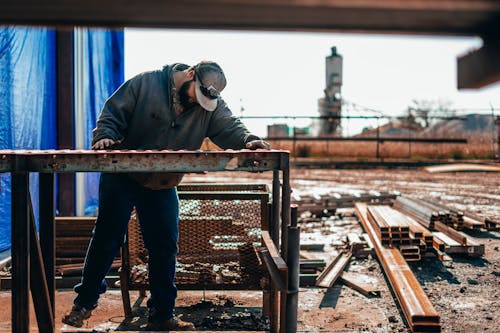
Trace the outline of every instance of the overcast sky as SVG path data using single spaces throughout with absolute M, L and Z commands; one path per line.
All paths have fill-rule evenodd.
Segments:
M 457 91 L 456 86 L 456 57 L 481 45 L 481 39 L 460 37 L 422 37 L 320 33 L 266 32 L 236 32 L 222 31 L 125 29 L 125 77 L 129 78 L 141 72 L 160 68 L 165 64 L 176 62 L 195 64 L 202 60 L 214 60 L 220 64 L 226 75 L 228 84 L 222 95 L 236 115 L 257 116 L 279 115 L 298 116 L 318 116 L 317 101 L 322 96 L 325 83 L 325 59 L 333 45 L 343 57 L 343 75 L 342 98 L 347 101 L 391 115 L 401 115 L 414 100 L 441 100 L 458 109 L 481 109 L 474 111 L 491 114 L 490 105 L 496 108 L 495 114 L 500 114 L 500 83 L 478 90 Z M 264 121 L 244 120 L 249 128 L 257 134 L 265 136 L 267 122 L 280 123 L 284 121 Z M 354 134 L 369 123 L 351 120 L 343 122 L 344 134 Z M 308 120 L 293 122 L 297 126 L 307 126 Z

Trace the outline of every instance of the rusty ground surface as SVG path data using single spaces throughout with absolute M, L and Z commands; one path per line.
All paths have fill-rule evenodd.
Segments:
M 354 194 L 370 191 L 396 191 L 407 196 L 432 199 L 457 209 L 474 213 L 479 216 L 500 218 L 500 175 L 496 173 L 460 173 L 432 174 L 415 170 L 305 170 L 292 170 L 292 187 L 295 194 L 326 193 Z M 498 311 L 500 304 L 500 232 L 477 232 L 471 235 L 477 240 L 485 244 L 485 255 L 480 258 L 454 257 L 451 263 L 442 263 L 435 258 L 426 258 L 410 265 L 421 285 L 441 317 L 442 332 L 498 332 L 500 321 Z M 372 258 L 352 260 L 346 270 L 366 277 L 375 285 L 380 286 L 381 298 L 368 298 L 340 283 L 328 289 L 301 286 L 299 296 L 298 330 L 304 332 L 410 332 L 401 311 L 377 260 Z M 205 330 L 216 330 L 218 324 L 222 330 L 252 330 L 244 324 L 257 323 L 261 308 L 261 294 L 257 292 L 235 292 L 223 291 L 206 293 L 204 303 L 202 292 L 181 291 L 178 300 L 178 312 L 184 319 L 193 321 Z M 362 232 L 360 225 L 354 218 L 331 218 L 324 221 L 322 227 L 302 224 L 301 243 L 325 243 L 324 251 L 308 252 L 311 258 L 331 260 L 342 246 L 342 242 L 347 232 Z M 114 288 L 105 294 L 90 320 L 84 323 L 83 331 L 133 330 L 140 331 L 145 321 L 144 300 L 137 316 L 132 322 L 124 321 L 120 292 Z M 206 175 L 186 175 L 184 182 L 272 183 L 272 173 L 260 173 L 210 173 Z M 71 306 L 73 295 L 72 290 L 59 290 L 56 296 L 56 327 L 58 331 L 76 332 L 60 322 L 62 315 Z M 10 332 L 10 292 L 4 291 L 0 293 L 0 332 Z M 31 314 L 31 326 L 36 333 L 35 315 Z M 139 294 L 132 292 L 133 302 Z

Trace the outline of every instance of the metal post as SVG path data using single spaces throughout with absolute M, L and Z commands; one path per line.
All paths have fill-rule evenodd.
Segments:
M 30 275 L 29 268 L 30 258 L 29 215 L 28 206 L 29 184 L 29 175 L 26 171 L 12 172 L 12 182 L 11 186 L 12 200 L 12 238 L 11 242 L 12 250 L 12 318 L 12 332 L 19 333 L 29 333 L 29 317 L 30 309 L 29 305 L 30 287 L 29 279 Z M 20 157 L 16 157 L 16 169 L 20 170 L 24 169 L 20 165 L 22 161 Z
M 290 223 L 290 195 L 291 191 L 290 180 L 290 172 L 288 168 L 283 170 L 283 176 L 282 199 L 282 210 L 281 239 L 281 253 L 285 261 L 287 261 L 287 248 L 288 244 L 287 243 L 288 227 Z
M 379 159 L 380 157 L 380 126 L 378 122 L 377 123 L 377 127 L 376 134 L 377 138 L 376 149 L 376 158 Z
M 74 138 L 74 125 L 75 121 L 74 116 L 74 32 L 72 27 L 70 28 L 59 28 L 56 32 L 57 70 L 57 131 L 58 149 L 75 149 Z M 62 173 L 58 175 L 58 190 L 59 196 L 58 208 L 61 215 L 66 216 L 75 216 L 75 175 L 72 173 Z
M 299 289 L 299 267 L 300 237 L 300 227 L 297 227 L 297 205 L 291 205 L 291 224 L 288 228 L 288 259 L 287 263 L 288 271 L 288 286 L 286 304 L 286 332 L 296 332 L 297 330 L 298 295 Z
M 48 290 L 52 309 L 55 309 L 55 243 L 54 204 L 54 173 L 39 173 L 39 230 L 40 244 L 42 252 Z
M 270 225 L 270 229 L 269 231 L 272 238 L 276 246 L 279 247 L 280 217 L 280 183 L 279 170 L 273 170 L 272 196 L 272 221 Z
M 290 180 L 289 159 L 281 165 L 282 171 L 282 198 L 281 221 L 281 248 L 280 246 L 281 255 L 288 264 L 287 258 L 288 236 L 288 227 L 290 223 L 290 197 L 291 191 Z M 288 286 L 287 290 L 281 292 L 280 303 L 280 332 L 286 332 L 287 310 L 287 296 Z M 287 281 L 288 285 L 288 277 L 284 275 L 284 281 Z M 285 275 L 288 275 L 288 272 L 285 272 Z
M 496 123 L 497 129 L 497 143 L 498 155 L 497 157 L 500 162 L 500 116 L 496 116 L 495 125 Z

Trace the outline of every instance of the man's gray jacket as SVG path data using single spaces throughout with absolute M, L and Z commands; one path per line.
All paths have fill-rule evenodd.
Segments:
M 172 106 L 172 95 L 173 75 L 172 66 L 166 66 L 161 70 L 146 72 L 138 75 L 122 84 L 106 102 L 93 133 L 92 145 L 102 139 L 106 138 L 120 142 L 112 147 L 116 149 L 155 150 L 196 150 L 200 148 L 205 138 L 209 137 L 215 144 L 224 149 L 244 149 L 247 142 L 260 139 L 252 135 L 239 119 L 233 116 L 226 103 L 219 97 L 217 109 L 212 112 L 207 111 L 197 104 L 176 116 Z M 149 174 L 136 174 L 132 176 L 143 185 L 155 189 L 175 186 L 182 179 L 182 174 L 153 175 Z

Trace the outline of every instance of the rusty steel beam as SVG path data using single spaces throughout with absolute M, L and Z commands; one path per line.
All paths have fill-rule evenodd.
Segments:
M 78 150 L 34 150 L 30 151 L 22 150 L 4 150 L 0 152 L 1 160 L 6 160 L 4 172 L 12 171 L 17 167 L 8 164 L 9 159 L 15 156 L 24 159 L 26 171 L 47 173 L 60 172 L 190 172 L 217 171 L 247 171 L 254 172 L 276 170 L 288 167 L 289 152 L 281 150 L 260 150 L 252 151 L 248 150 L 230 151 L 135 151 L 100 151 Z
M 356 276 L 351 273 L 343 272 L 340 277 L 340 281 L 345 285 L 359 292 L 369 298 L 374 297 L 381 297 L 379 288 L 371 283 L 366 282 L 356 278 Z
M 397 137 L 330 137 L 297 137 L 281 136 L 279 137 L 268 137 L 264 140 L 268 141 L 326 141 L 324 142 L 333 141 L 374 141 L 382 143 L 387 142 L 408 142 L 421 143 L 446 144 L 450 143 L 461 144 L 467 144 L 467 138 L 419 138 Z
M 352 252 L 341 252 L 323 271 L 318 277 L 316 281 L 316 286 L 320 287 L 329 288 L 333 286 L 333 285 L 340 276 L 352 257 Z
M 412 332 L 441 332 L 440 318 L 438 314 L 400 252 L 396 249 L 383 247 L 380 241 L 376 236 L 376 232 L 368 220 L 367 205 L 363 203 L 355 203 L 356 213 L 360 220 L 364 228 L 370 237 L 374 245 L 377 256 L 392 287 Z
M 495 0 L 409 0 L 405 1 L 383 0 L 376 1 L 366 0 L 351 1 L 347 0 L 314 1 L 304 0 L 289 1 L 285 0 L 208 0 L 204 1 L 192 0 L 179 1 L 169 0 L 144 0 L 140 2 L 111 0 L 64 1 L 56 0 L 20 0 L 0 2 L 0 22 L 7 24 L 110 26 L 131 26 L 177 28 L 281 30 L 364 32 L 381 33 L 426 33 L 470 35 L 476 35 L 487 30 L 492 30 L 500 12 L 500 4 Z
M 500 62 L 498 61 L 500 54 L 500 41 L 497 34 L 491 36 L 483 37 L 483 46 L 457 58 L 457 89 L 477 89 L 494 83 L 500 80 Z

